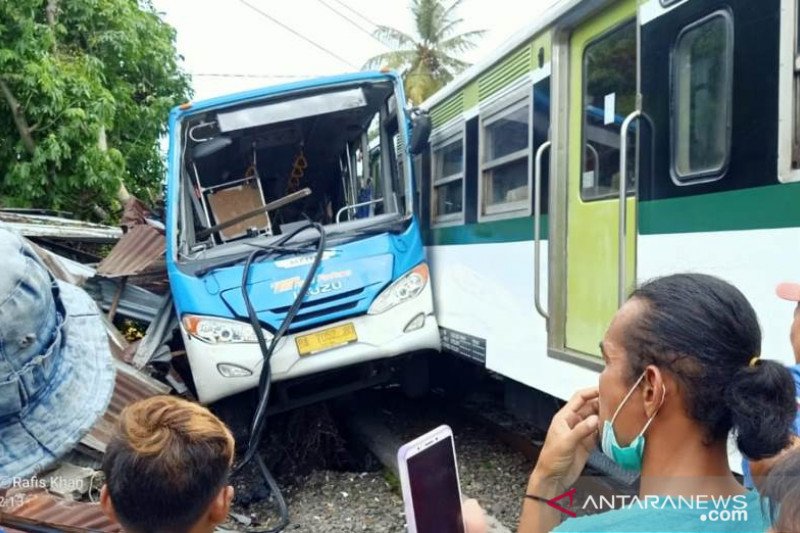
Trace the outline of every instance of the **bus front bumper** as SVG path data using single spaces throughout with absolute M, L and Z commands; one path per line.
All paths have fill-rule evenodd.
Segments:
M 346 319 L 295 334 L 286 335 L 279 342 L 271 359 L 272 381 L 279 381 L 339 368 L 372 360 L 387 358 L 425 349 L 440 350 L 440 335 L 433 311 L 431 287 L 429 282 L 427 287 L 416 297 L 378 315 L 363 315 Z M 257 344 L 209 344 L 191 337 L 181 324 L 181 331 L 199 400 L 203 403 L 210 403 L 234 394 L 257 387 L 263 364 L 262 352 Z M 300 356 L 296 338 L 352 323 L 355 329 L 357 340 L 313 354 Z M 239 375 L 231 376 L 231 369 Z

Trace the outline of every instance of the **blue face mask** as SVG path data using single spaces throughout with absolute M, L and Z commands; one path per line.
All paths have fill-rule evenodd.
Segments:
M 636 389 L 646 374 L 642 374 L 623 399 L 610 421 L 604 421 L 601 442 L 601 447 L 604 454 L 610 458 L 618 465 L 626 470 L 640 471 L 642 467 L 643 454 L 645 445 L 645 439 L 644 434 L 662 406 L 665 398 L 666 390 L 664 385 L 662 396 L 661 404 L 654 414 L 650 417 L 641 431 L 631 442 L 628 446 L 620 446 L 616 438 L 613 427 L 614 421 L 624 405 L 628 400 Z

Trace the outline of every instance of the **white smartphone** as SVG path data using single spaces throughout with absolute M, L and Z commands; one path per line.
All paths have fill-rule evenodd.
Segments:
M 452 431 L 449 426 L 443 425 L 402 446 L 398 452 L 398 464 L 409 533 L 465 533 L 461 504 L 461 494 Z

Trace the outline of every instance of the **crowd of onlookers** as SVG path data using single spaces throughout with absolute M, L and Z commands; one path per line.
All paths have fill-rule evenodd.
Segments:
M 577 392 L 554 417 L 522 498 L 519 531 L 707 531 L 800 532 L 800 459 L 798 403 L 800 396 L 800 303 L 796 306 L 790 335 L 797 365 L 790 368 L 761 356 L 761 331 L 753 308 L 737 288 L 713 276 L 679 273 L 650 281 L 635 290 L 613 319 L 600 345 L 605 365 L 597 386 Z M 66 453 L 104 411 L 114 385 L 105 333 L 95 304 L 79 289 L 54 280 L 29 246 L 19 236 L 0 228 L 0 254 L 4 259 L 0 292 L 0 480 L 29 476 Z M 159 396 L 126 407 L 102 463 L 107 482 L 100 493 L 103 510 L 129 532 L 211 532 L 227 518 L 234 494 L 228 482 L 235 455 L 235 442 L 228 428 L 205 407 L 176 397 Z M 568 490 L 578 479 L 592 450 L 597 447 L 622 468 L 640 472 L 640 495 L 660 498 L 701 496 L 724 499 L 747 511 L 737 523 L 708 522 L 698 509 L 630 506 L 569 520 L 546 502 Z M 462 509 L 468 533 L 487 530 L 480 505 L 471 501 Z M 726 445 L 731 435 L 745 459 L 743 485 L 731 470 Z M 777 295 L 793 302 L 800 301 L 800 285 L 781 284 Z

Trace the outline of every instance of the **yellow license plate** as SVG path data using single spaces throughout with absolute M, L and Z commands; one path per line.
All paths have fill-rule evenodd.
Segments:
M 296 343 L 300 356 L 317 353 L 326 350 L 356 341 L 357 337 L 354 325 L 351 323 L 331 328 L 310 334 L 296 337 Z

